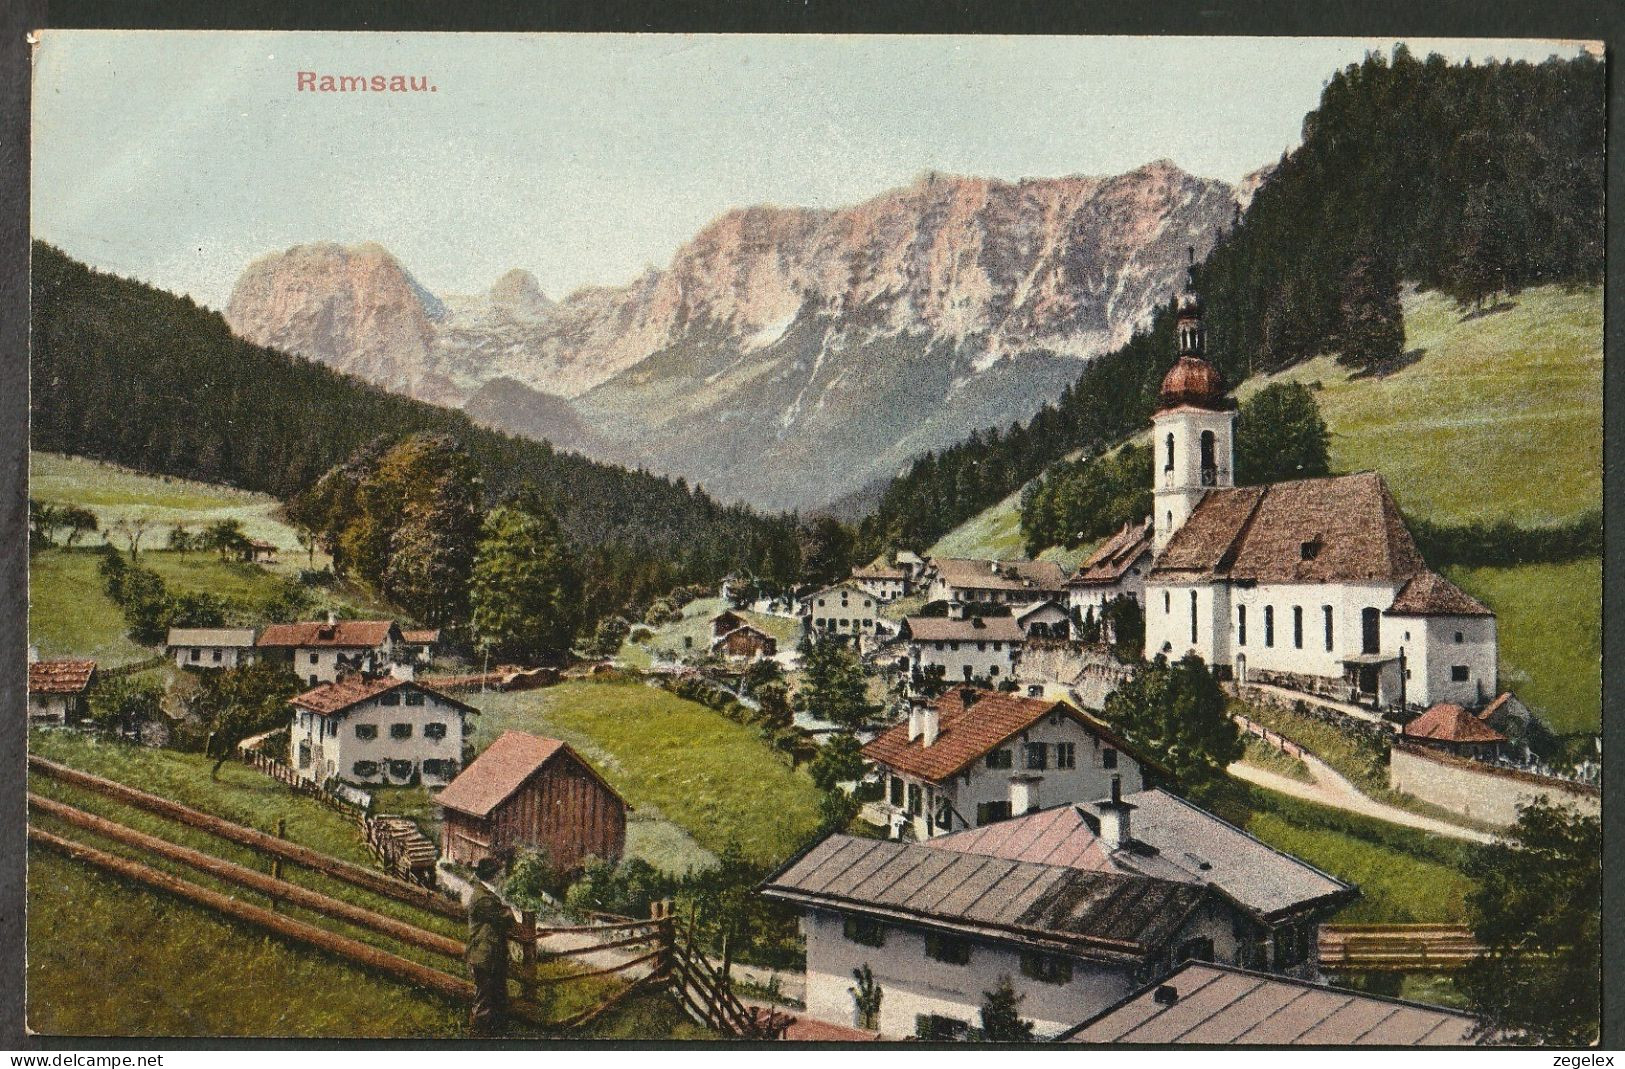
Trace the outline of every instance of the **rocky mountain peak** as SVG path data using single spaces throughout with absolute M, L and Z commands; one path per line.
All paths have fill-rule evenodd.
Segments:
M 555 303 L 546 297 L 534 275 L 527 270 L 516 268 L 505 273 L 496 281 L 488 292 L 488 298 L 494 311 L 515 319 L 539 319 L 545 317 L 555 307 Z

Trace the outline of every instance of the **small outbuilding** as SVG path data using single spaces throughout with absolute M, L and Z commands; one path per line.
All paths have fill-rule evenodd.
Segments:
M 588 856 L 616 862 L 624 852 L 627 802 L 564 741 L 508 730 L 475 759 L 436 799 L 443 811 L 441 856 L 471 867 L 482 858 L 513 849 L 530 848 L 543 850 L 552 865 L 568 870 L 579 869 Z
M 1441 701 L 1407 724 L 1402 731 L 1405 740 L 1465 757 L 1474 758 L 1494 757 L 1507 738 L 1460 705 Z
M 728 659 L 749 661 L 773 658 L 777 653 L 777 639 L 752 624 L 745 624 L 712 641 L 712 651 Z
M 30 722 L 65 723 L 83 718 L 86 712 L 86 698 L 95 680 L 97 664 L 92 660 L 57 660 L 51 661 L 31 660 L 28 665 L 28 717 Z

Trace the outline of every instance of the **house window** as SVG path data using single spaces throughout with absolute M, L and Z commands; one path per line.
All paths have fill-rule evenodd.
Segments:
M 1457 630 L 1454 634 L 1454 643 L 1460 644 L 1464 642 L 1464 637 L 1463 632 Z
M 1197 591 L 1193 590 L 1190 593 L 1190 642 L 1195 643 L 1198 639 L 1198 596 Z
M 891 776 L 889 782 L 889 795 L 890 805 L 901 807 L 904 801 L 904 784 L 900 777 Z
M 1048 763 L 1048 744 L 1040 742 L 1026 744 L 1025 767 L 1030 770 L 1046 770 Z
M 433 740 L 439 740 L 445 738 L 446 734 L 446 724 L 442 722 L 432 722 L 425 725 L 423 734 L 425 738 Z
M 313 674 L 308 677 L 308 684 L 310 687 L 314 687 L 318 685 L 318 679 L 317 675 Z
M 305 740 L 300 742 L 298 750 L 298 764 L 300 768 L 310 768 L 312 761 L 312 747 L 309 741 Z
M 913 815 L 918 816 L 923 812 L 922 792 L 919 784 L 908 784 L 907 791 L 908 811 Z
M 1118 768 L 1118 752 L 1113 748 L 1108 747 L 1102 750 L 1101 756 L 1102 760 L 1102 768 L 1110 770 Z
M 212 660 L 217 663 L 222 662 L 223 658 L 223 651 L 220 649 L 214 649 L 212 652 Z
M 927 933 L 925 943 L 926 956 L 934 960 L 955 965 L 968 965 L 971 955 L 971 944 L 964 939 L 936 933 Z
M 916 1014 L 916 1035 L 919 1039 L 942 1042 L 963 1040 L 968 1032 L 968 1025 L 965 1021 L 936 1014 Z
M 949 647 L 950 651 L 954 652 L 958 652 L 959 648 L 959 643 L 956 641 L 949 641 Z
M 986 643 L 983 641 L 979 641 L 977 644 L 977 652 L 986 652 Z
M 1001 748 L 989 752 L 986 757 L 986 766 L 990 769 L 1003 769 L 1007 770 L 1012 768 L 1012 751 L 1008 748 Z
M 1073 968 L 1071 959 L 1063 956 L 1028 951 L 1022 954 L 1020 968 L 1023 976 L 1046 983 L 1055 984 L 1069 983 L 1072 979 Z
M 408 690 L 404 696 L 404 704 L 407 706 L 422 706 L 424 703 L 424 696 L 422 692 L 414 690 Z
M 1237 641 L 1239 646 L 1246 646 L 1246 606 L 1242 605 L 1238 605 L 1237 610 Z
M 318 654 L 313 652 L 314 653 L 309 654 L 309 664 L 315 665 L 319 663 L 319 658 Z
M 399 706 L 400 702 L 400 695 L 398 691 L 391 691 L 381 695 L 378 700 L 379 706 Z
M 1286 925 L 1274 931 L 1273 936 L 1275 967 L 1281 969 L 1293 967 L 1304 961 L 1308 957 L 1309 925 Z
M 1179 947 L 1175 955 L 1175 964 L 1191 960 L 1209 962 L 1214 961 L 1214 945 L 1211 937 L 1196 937 L 1184 941 Z
M 369 777 L 376 776 L 379 770 L 379 766 L 378 762 L 369 760 L 361 760 L 355 762 L 353 766 L 353 774 L 359 777 Z
M 190 660 L 193 662 L 199 662 L 201 658 L 201 650 L 197 648 L 193 648 L 190 652 Z
M 450 779 L 456 774 L 456 762 L 448 759 L 427 759 L 422 764 L 424 775 L 442 779 Z
M 1273 647 L 1274 639 L 1274 621 L 1273 606 L 1264 606 L 1264 645 L 1267 647 Z
M 977 825 L 981 826 L 1009 819 L 1012 815 L 1012 806 L 1009 800 L 978 803 L 976 813 Z
M 1164 595 L 1164 608 L 1165 614 L 1169 614 L 1171 611 L 1171 592 L 1165 590 Z
M 1070 769 L 1075 768 L 1075 745 L 1070 742 L 1061 742 L 1056 744 L 1055 753 L 1055 763 L 1057 769 Z
M 1334 648 L 1333 607 L 1328 605 L 1323 607 L 1324 637 L 1325 648 L 1326 652 L 1332 652 Z
M 396 723 L 391 725 L 390 730 L 391 738 L 399 740 L 410 739 L 413 733 L 413 725 L 410 723 Z
M 404 779 L 410 776 L 412 771 L 412 762 L 409 760 L 391 760 L 388 764 L 391 777 Z
M 1451 667 L 1451 679 L 1455 682 L 1465 682 L 1469 680 L 1469 666 L 1465 665 L 1455 665 Z
M 881 922 L 873 918 L 857 916 L 847 916 L 843 922 L 843 935 L 848 941 L 871 947 L 882 947 L 885 942 L 885 927 Z
M 990 665 L 989 670 L 989 677 L 997 677 L 1000 673 L 999 665 Z
M 1293 632 L 1294 648 L 1303 649 L 1303 610 L 1301 606 L 1293 606 Z
M 359 740 L 371 740 L 377 737 L 378 730 L 377 725 L 369 724 L 357 724 L 355 727 L 355 737 Z

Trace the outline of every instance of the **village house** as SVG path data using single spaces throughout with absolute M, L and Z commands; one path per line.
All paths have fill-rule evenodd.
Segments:
M 442 856 L 471 867 L 483 858 L 525 848 L 543 851 L 550 865 L 565 871 L 578 871 L 589 856 L 616 863 L 624 851 L 627 805 L 620 795 L 570 747 L 559 740 L 507 730 L 471 762 L 435 799 L 442 812 Z
M 431 663 L 440 641 L 442 631 L 438 628 L 401 630 L 400 653 L 412 663 L 422 665 Z
M 1271 683 L 1377 706 L 1424 706 L 1446 700 L 1477 708 L 1497 692 L 1496 618 L 1487 608 L 1427 568 L 1381 476 L 1371 472 L 1239 488 L 1232 483 L 1234 403 L 1227 399 L 1218 373 L 1206 359 L 1200 300 L 1189 285 L 1180 299 L 1177 326 L 1179 358 L 1162 383 L 1159 408 L 1153 417 L 1155 457 L 1152 543 L 1155 561 L 1145 583 L 1146 657 L 1197 655 L 1223 678 Z
M 1035 1038 L 1051 1038 L 1123 999 L 1140 986 L 1191 959 L 1232 962 L 1236 948 L 1229 907 L 1208 888 L 1193 883 L 978 856 L 923 844 L 836 835 L 830 836 L 768 878 L 761 889 L 766 897 L 798 907 L 806 943 L 806 1014 L 835 1024 L 871 1028 L 890 1038 L 963 1039 L 978 1022 L 985 995 L 1007 976 L 1018 995 L 1022 1019 L 1033 1021 Z M 852 994 L 854 970 L 867 966 L 883 992 L 877 1019 L 864 1019 Z
M 774 658 L 777 654 L 777 639 L 753 624 L 745 623 L 719 637 L 714 638 L 710 647 L 712 652 L 730 660 L 749 661 Z
M 1015 611 L 1012 616 L 1025 638 L 1043 638 L 1064 640 L 1070 637 L 1072 620 L 1070 612 L 1063 602 L 1055 600 L 1045 600 Z
M 851 583 L 841 583 L 817 592 L 805 598 L 805 626 L 819 636 L 833 635 L 844 637 L 873 636 L 877 633 L 881 601 L 877 596 Z
M 950 616 L 975 612 L 974 606 L 992 605 L 1017 607 L 1051 599 L 1064 602 L 1066 598 L 1066 576 L 1060 565 L 1050 561 L 1013 560 L 1000 561 L 954 558 L 932 558 L 927 600 L 948 602 Z
M 256 631 L 251 628 L 170 628 L 166 641 L 166 648 L 178 667 L 197 669 L 230 669 L 252 662 L 256 654 Z
M 904 572 L 911 589 L 925 580 L 929 567 L 929 562 L 924 558 L 910 550 L 899 550 L 893 556 L 894 565 Z
M 1471 759 L 1492 759 L 1499 754 L 1501 745 L 1508 741 L 1506 736 L 1461 706 L 1450 702 L 1439 702 L 1405 725 L 1401 733 L 1405 741 Z
M 256 647 L 261 656 L 288 664 L 293 673 L 312 687 L 324 682 L 336 682 L 342 675 L 382 673 L 392 661 L 404 637 L 397 625 L 391 620 L 338 620 L 331 613 L 326 621 L 268 625 L 260 636 Z
M 1476 1045 L 1495 1042 L 1472 1016 L 1442 1007 L 1322 985 L 1221 964 L 1192 961 L 1168 977 L 1158 979 L 1060 1037 L 1065 1042 L 1098 1045 L 1170 1045 L 1280 1047 L 1364 1046 L 1393 1048 Z
M 1068 606 L 1081 621 L 1092 611 L 1096 620 L 1100 619 L 1104 605 L 1118 597 L 1126 596 L 1143 606 L 1145 581 L 1152 562 L 1153 522 L 1149 518 L 1138 524 L 1127 524 L 1098 547 L 1080 566 L 1078 570 L 1066 583 Z
M 710 618 L 709 622 L 713 640 L 721 638 L 731 632 L 747 624 L 748 620 L 738 612 L 731 610 L 723 610 Z
M 908 596 L 910 585 L 908 572 L 901 567 L 871 564 L 853 569 L 851 577 L 853 583 L 882 602 L 887 602 Z
M 82 720 L 87 714 L 87 696 L 96 680 L 97 663 L 92 660 L 38 660 L 36 651 L 31 647 L 27 678 L 29 723 L 65 724 Z
M 1104 723 L 1064 702 L 1024 697 L 1012 693 L 965 688 L 952 690 L 933 701 L 912 703 L 907 721 L 890 727 L 864 746 L 862 753 L 881 778 L 883 795 L 873 807 L 893 835 L 923 840 L 998 822 L 1042 808 L 1107 796 L 1115 779 L 1138 791 L 1145 785 L 1145 770 L 1159 767 L 1134 749 Z
M 906 667 L 911 679 L 920 682 L 938 679 L 951 683 L 981 680 L 997 683 L 1012 676 L 1020 658 L 1025 636 L 1013 617 L 973 617 L 966 619 L 915 616 L 904 619 L 899 635 L 907 650 Z
M 245 560 L 254 563 L 275 563 L 280 548 L 273 543 L 264 540 L 250 538 L 245 543 L 243 552 Z
M 1234 919 L 1238 944 L 1234 961 L 1242 966 L 1313 979 L 1318 976 L 1317 948 L 1320 924 L 1358 897 L 1359 890 L 1295 857 L 1275 849 L 1220 818 L 1159 787 L 1123 795 L 1114 780 L 1112 794 L 1102 798 L 1049 808 L 999 823 L 930 840 L 932 846 L 991 857 L 1138 875 L 1208 886 L 1239 912 Z
M 290 759 L 297 773 L 320 783 L 333 778 L 356 784 L 403 785 L 418 780 L 432 785 L 450 782 L 461 768 L 463 740 L 472 728 L 467 717 L 479 710 L 410 679 L 411 669 L 397 665 L 394 675 L 370 679 L 357 677 L 320 684 L 291 699 Z

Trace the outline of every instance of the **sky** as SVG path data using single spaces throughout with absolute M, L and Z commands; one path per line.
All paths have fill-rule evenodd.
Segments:
M 1298 144 L 1302 119 L 1335 69 L 1392 46 L 1392 39 L 1278 38 L 836 37 L 47 31 L 35 53 L 32 194 L 34 233 L 82 260 L 222 308 L 247 262 L 304 241 L 380 242 L 435 294 L 477 293 L 514 267 L 530 270 L 555 299 L 583 285 L 622 285 L 649 267 L 664 267 L 680 245 L 723 211 L 756 203 L 838 208 L 909 183 L 926 171 L 1004 178 L 1118 174 L 1163 157 L 1198 175 L 1234 181 Z M 1577 52 L 1574 42 L 1408 40 L 1418 57 L 1540 59 Z M 418 76 L 434 91 L 333 93 L 298 91 L 298 73 Z

